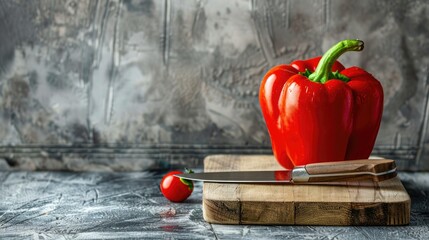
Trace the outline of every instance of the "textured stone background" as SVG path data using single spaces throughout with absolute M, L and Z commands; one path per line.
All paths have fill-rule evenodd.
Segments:
M 373 154 L 396 159 L 401 169 L 416 170 L 429 170 L 429 134 L 427 130 L 429 107 L 429 1 L 417 0 L 344 1 L 338 0 L 267 1 L 231 0 L 150 0 L 98 1 L 8 0 L 0 3 L 0 169 L 59 170 L 135 170 L 199 165 L 203 156 L 215 153 L 267 154 L 271 152 L 269 138 L 261 115 L 257 97 L 260 81 L 265 72 L 274 65 L 321 54 L 337 41 L 347 38 L 358 38 L 365 41 L 366 47 L 363 52 L 344 55 L 340 60 L 347 66 L 356 65 L 366 69 L 382 82 L 385 92 L 385 109 L 382 124 Z

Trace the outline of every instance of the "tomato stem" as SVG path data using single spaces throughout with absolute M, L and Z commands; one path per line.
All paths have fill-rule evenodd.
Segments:
M 180 181 L 184 184 L 188 186 L 189 190 L 191 190 L 192 192 L 194 185 L 193 187 L 193 182 L 189 180 L 181 178 L 180 177 Z M 186 168 L 185 167 L 185 172 L 189 174 L 190 173 L 194 173 L 194 171 L 190 169 Z

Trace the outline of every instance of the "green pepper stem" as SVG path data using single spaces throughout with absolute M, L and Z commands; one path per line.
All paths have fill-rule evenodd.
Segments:
M 309 79 L 314 82 L 326 83 L 330 79 L 335 78 L 332 72 L 332 67 L 335 61 L 344 53 L 348 51 L 359 51 L 363 50 L 364 46 L 364 42 L 360 40 L 343 40 L 338 43 L 332 47 L 324 54 L 320 60 L 314 73 L 308 76 Z

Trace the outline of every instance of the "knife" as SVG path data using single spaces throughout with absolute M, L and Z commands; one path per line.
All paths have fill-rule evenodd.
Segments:
M 220 183 L 296 183 L 319 182 L 336 182 L 370 180 L 378 182 L 392 178 L 397 175 L 395 161 L 387 159 L 364 159 L 362 160 L 352 160 L 332 162 L 314 163 L 296 167 L 290 170 L 266 171 L 240 171 L 218 172 L 209 172 L 182 174 L 174 175 L 180 178 L 194 181 L 198 181 Z

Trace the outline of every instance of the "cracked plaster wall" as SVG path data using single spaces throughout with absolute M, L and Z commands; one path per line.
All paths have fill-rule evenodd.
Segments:
M 384 113 L 381 127 L 373 154 L 396 159 L 401 169 L 418 170 L 429 170 L 428 98 L 429 94 L 429 2 L 421 0 L 343 1 L 339 0 L 267 1 L 235 0 L 194 0 L 126 0 L 96 1 L 13 0 L 0 2 L 0 169 L 50 170 L 135 170 L 199 165 L 204 155 L 220 153 L 271 154 L 270 143 L 257 98 L 260 81 L 265 72 L 274 65 L 319 55 L 340 39 L 357 38 L 365 41 L 366 49 L 358 54 L 345 54 L 340 60 L 347 66 L 356 65 L 366 69 L 382 82 L 385 93 Z

